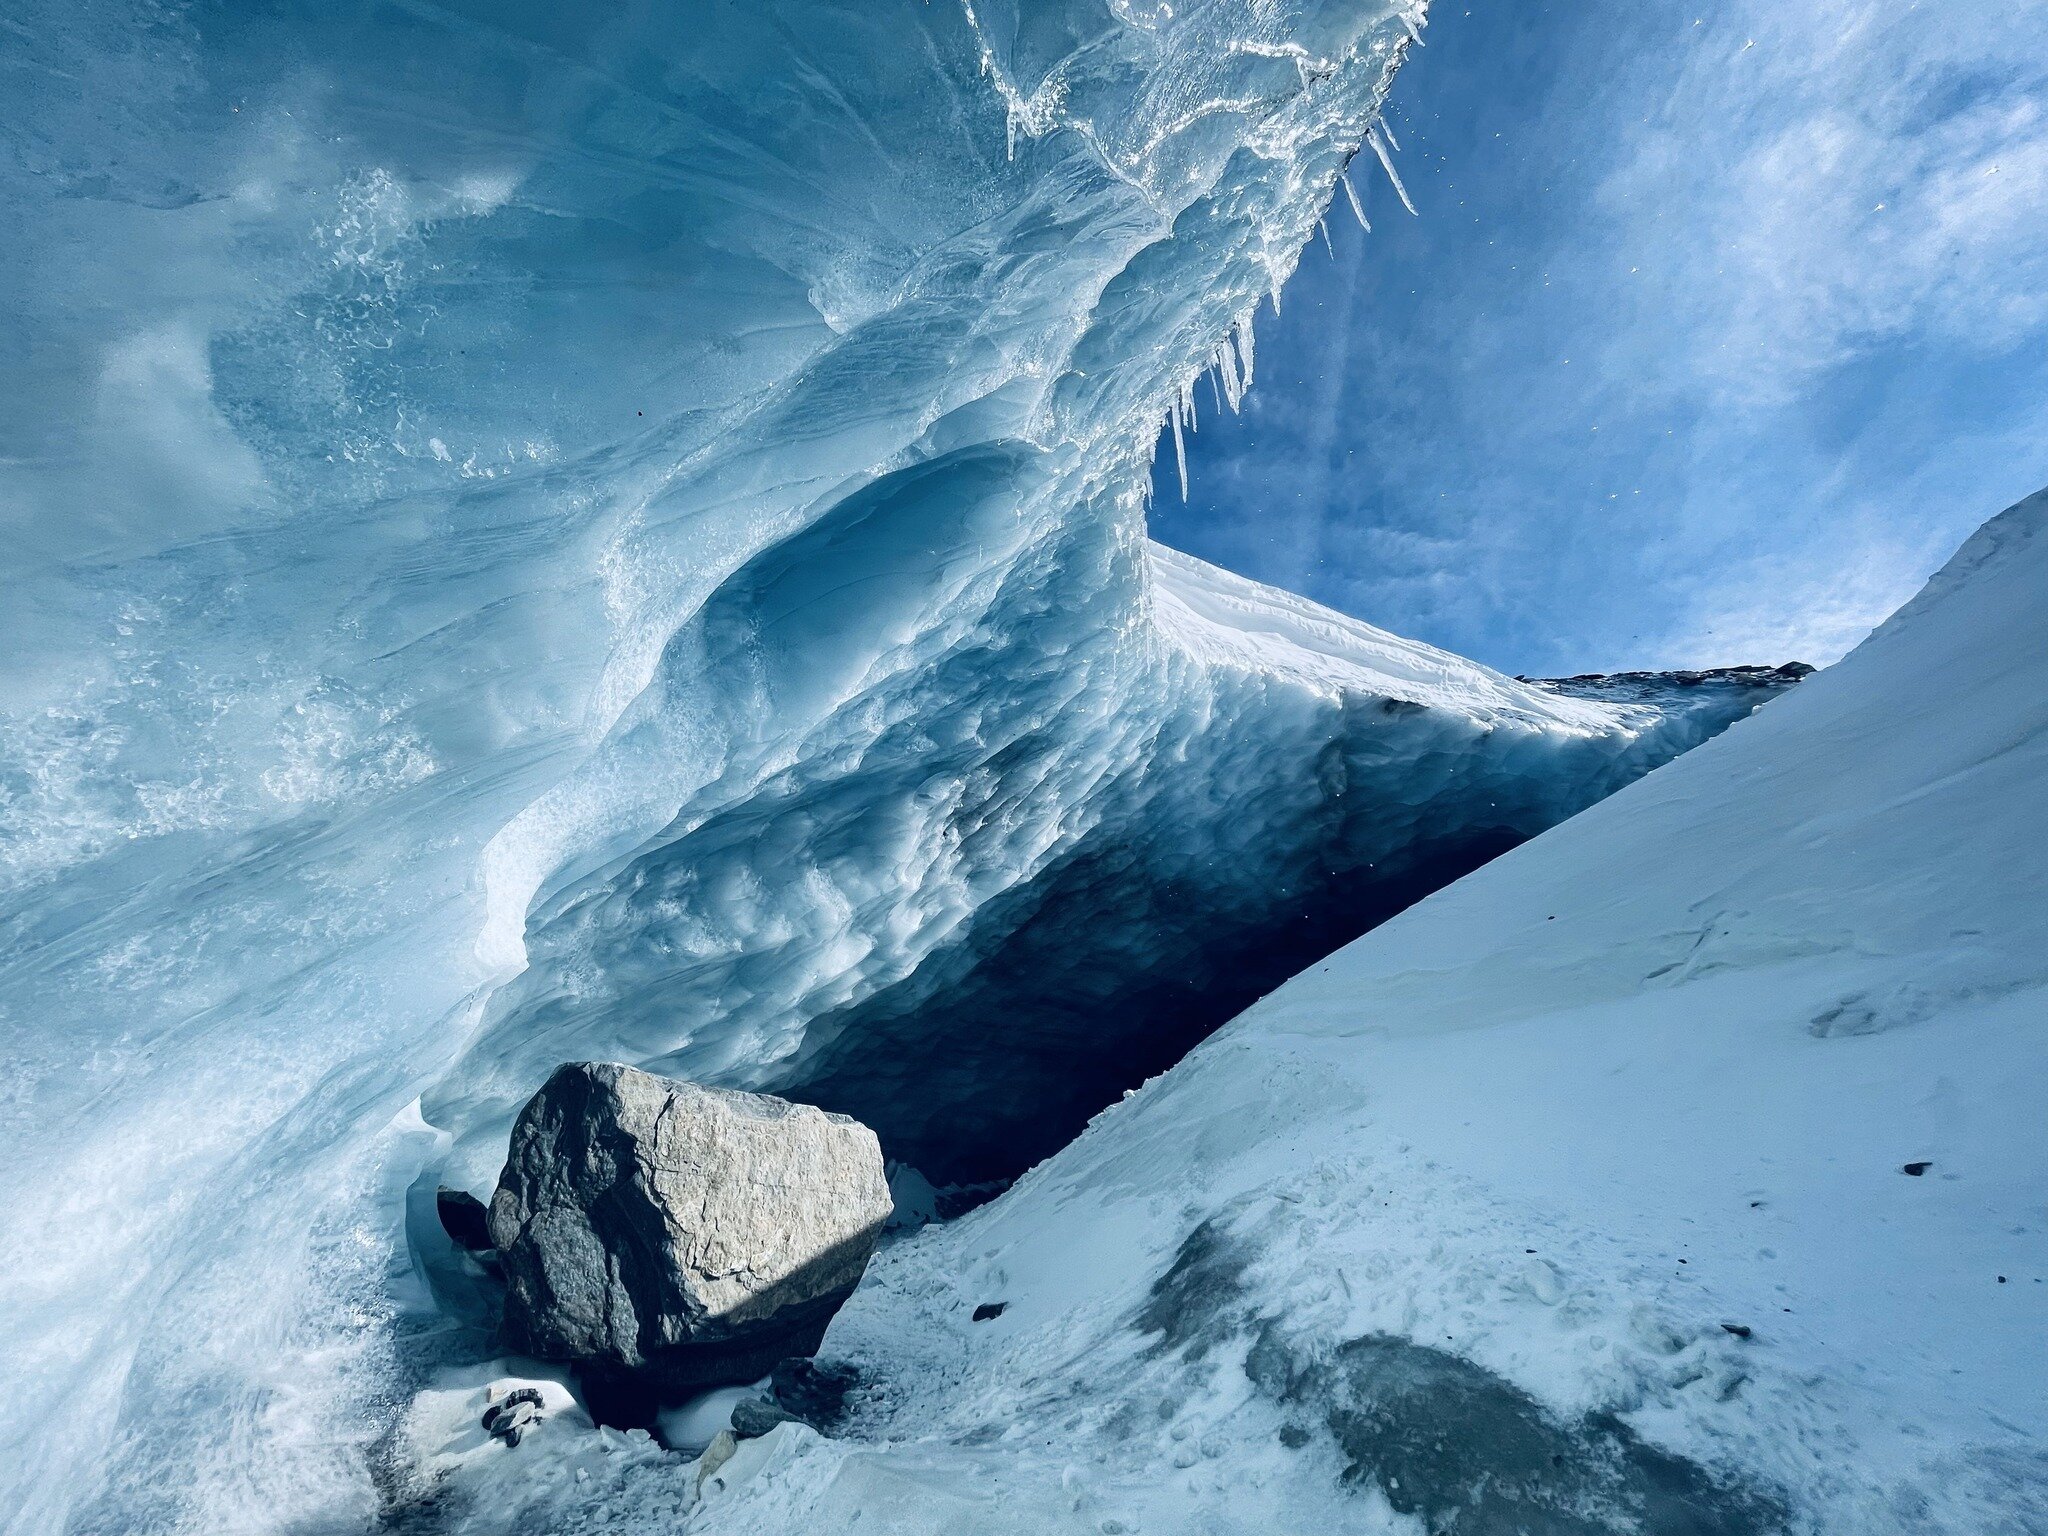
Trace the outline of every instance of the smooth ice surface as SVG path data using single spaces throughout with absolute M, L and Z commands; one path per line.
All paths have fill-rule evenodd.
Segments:
M 2048 800 L 2048 491 L 1986 524 L 1919 596 L 1845 660 L 1720 738 L 1400 915 L 1268 997 L 990 1206 L 885 1253 L 826 1343 L 869 1378 L 861 1434 L 819 1445 L 700 1516 L 705 1531 L 848 1530 L 856 1513 L 895 1532 L 1379 1531 L 1484 1533 L 2039 1532 L 2048 1494 L 2041 1342 L 2048 1333 L 2048 1155 L 2039 1111 L 2048 1098 Z
M 1306 1 L 549 5 L 512 0 L 432 5 L 21 0 L 0 56 L 4 407 L 0 412 L 0 1163 L 0 1334 L 14 1395 L 0 1499 L 21 1531 L 334 1529 L 408 1501 L 413 1391 L 478 1364 L 488 1287 L 433 1223 L 436 1183 L 489 1184 L 511 1112 L 561 1059 L 617 1057 L 738 1086 L 789 1088 L 862 1113 L 935 1184 L 1008 1176 L 1320 949 L 1748 713 L 1755 690 L 1711 687 L 1618 702 L 1522 684 L 1149 548 L 1141 503 L 1158 427 L 1206 367 L 1235 398 L 1251 368 L 1253 310 L 1284 282 L 1412 35 L 1419 5 Z

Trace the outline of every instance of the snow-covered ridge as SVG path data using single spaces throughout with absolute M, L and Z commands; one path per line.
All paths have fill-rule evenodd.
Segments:
M 1544 689 L 1528 686 L 1470 661 L 1336 613 L 1313 601 L 1239 577 L 1156 544 L 1150 548 L 1153 602 L 1162 630 L 1179 648 L 1205 665 L 1289 678 L 1324 690 L 1399 699 L 1414 704 L 1494 713 L 1502 717 L 1598 732 L 1614 728 L 1616 712 L 1575 702 Z

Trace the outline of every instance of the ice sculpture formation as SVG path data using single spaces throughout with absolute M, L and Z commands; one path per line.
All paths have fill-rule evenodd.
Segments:
M 27 1 L 7 45 L 8 338 L 0 700 L 0 1035 L 8 1056 L 1 1329 L 19 1400 L 0 1493 L 23 1530 L 272 1529 L 374 1511 L 378 1443 L 434 1329 L 398 1214 L 416 1179 L 488 1177 L 510 1109 L 562 1058 L 613 1055 L 739 1086 L 792 1088 L 862 1113 L 936 1174 L 1012 1173 L 1304 957 L 1746 713 L 1754 690 L 1708 687 L 1675 704 L 1590 700 L 1512 681 L 1148 547 L 1142 505 L 1154 439 L 1206 367 L 1234 399 L 1251 371 L 1253 310 L 1284 283 L 1419 22 L 1420 3 L 1068 0 L 564 8 L 522 0 L 412 7 Z

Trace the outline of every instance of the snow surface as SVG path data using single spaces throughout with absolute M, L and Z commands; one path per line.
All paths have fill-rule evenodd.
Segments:
M 2048 903 L 2048 491 L 1987 524 L 1914 601 L 1841 663 L 1715 741 L 1409 910 L 1274 993 L 991 1205 L 885 1253 L 826 1343 L 869 1375 L 861 1434 L 816 1445 L 692 1529 L 998 1532 L 1416 1530 L 1947 1532 L 1979 1536 L 2047 1530 L 2048 1158 Z M 1517 1464 L 1603 1468 L 1574 1510 L 1515 1502 Z
M 1279 289 L 1372 121 L 1421 11 L 1397 0 L 855 4 L 568 7 L 518 0 L 411 7 L 19 0 L 5 50 L 0 455 L 0 1141 L 0 1334 L 15 1392 L 0 1504 L 24 1533 L 346 1528 L 414 1498 L 416 1398 L 488 1361 L 489 1280 L 434 1227 L 435 1183 L 489 1184 L 510 1112 L 562 1058 L 621 1057 L 740 1087 L 788 1088 L 865 1115 L 934 1187 L 1007 1178 L 1266 987 L 1370 922 L 1747 714 L 1756 691 L 1716 687 L 1613 702 L 1517 683 L 1150 548 L 1142 499 L 1161 421 L 1193 427 L 1189 388 L 1206 367 L 1234 400 L 1251 370 L 1253 311 Z

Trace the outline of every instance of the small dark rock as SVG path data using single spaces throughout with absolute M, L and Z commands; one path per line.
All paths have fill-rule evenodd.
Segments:
M 488 1211 L 484 1203 L 468 1192 L 443 1186 L 437 1190 L 436 1211 L 444 1231 L 457 1246 L 472 1252 L 490 1251 L 494 1246 L 488 1228 Z
M 981 1303 L 972 1312 L 972 1321 L 979 1322 L 996 1319 L 1005 1313 L 1007 1302 Z
M 1741 1339 L 1749 1339 L 1752 1335 L 1753 1331 L 1750 1326 L 1737 1323 L 1723 1322 L 1719 1325 L 1724 1331 Z
M 1904 1164 L 1901 1171 L 1907 1175 L 1915 1177 L 1922 1177 L 1932 1165 L 1931 1161 L 1915 1161 Z
M 745 1440 L 765 1435 L 782 1423 L 799 1421 L 796 1415 L 766 1397 L 743 1400 L 734 1406 L 730 1415 L 731 1430 L 737 1440 Z
M 516 1446 L 526 1430 L 539 1421 L 540 1394 L 532 1389 L 519 1389 L 502 1402 L 494 1405 L 484 1415 L 481 1422 L 486 1432 Z
M 511 1422 L 523 1409 L 529 1417 L 537 1413 L 543 1404 L 542 1395 L 537 1388 L 526 1387 L 513 1390 L 503 1399 L 488 1408 L 481 1421 L 484 1429 L 495 1433 L 503 1424 Z

